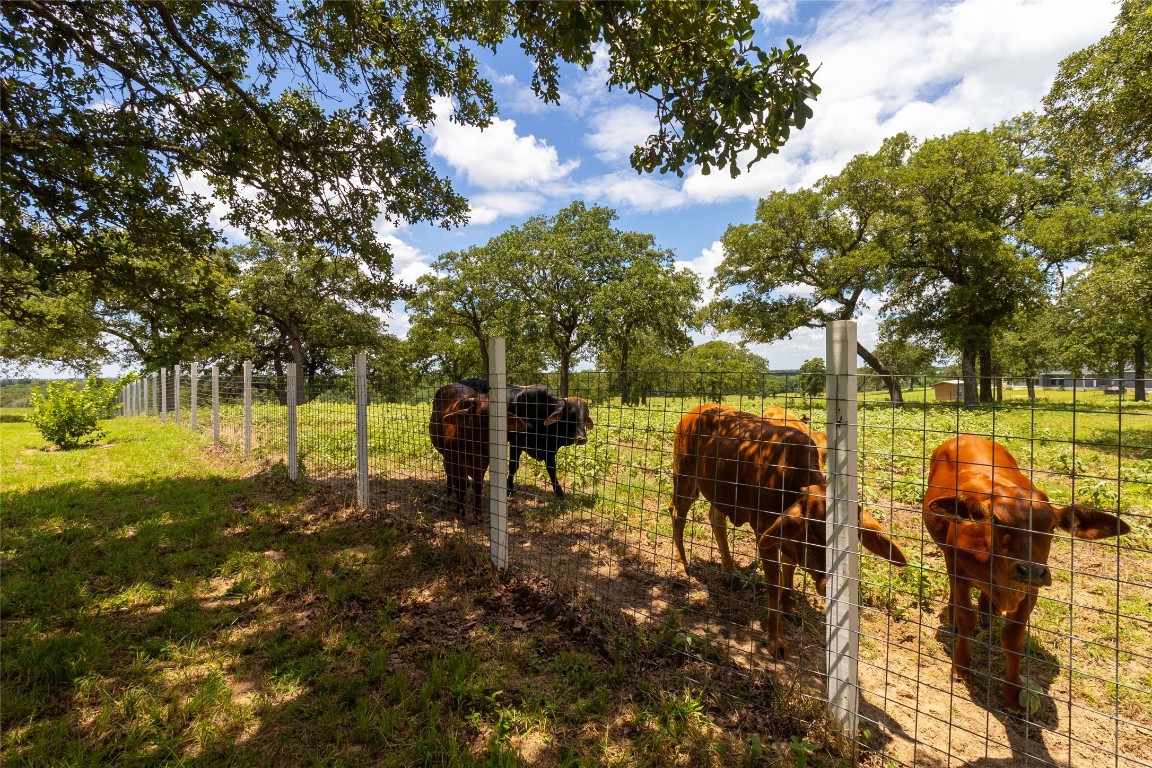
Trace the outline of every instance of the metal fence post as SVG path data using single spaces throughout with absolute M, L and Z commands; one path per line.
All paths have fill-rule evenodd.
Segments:
M 827 587 L 827 694 L 830 708 L 848 736 L 855 740 L 858 723 L 859 586 L 858 577 L 858 497 L 857 332 L 856 321 L 829 322 L 826 329 L 827 432 L 828 436 L 827 467 L 828 471 L 826 540 L 829 568 Z
M 133 396 L 133 401 L 132 406 L 133 412 L 132 416 L 139 416 L 141 409 L 141 380 L 132 381 L 131 388 Z
M 252 425 L 252 361 L 244 361 L 243 368 L 243 450 L 246 457 L 251 453 Z
M 180 379 L 181 373 L 180 366 L 177 364 L 173 366 L 173 411 L 174 423 L 180 424 Z
M 490 557 L 498 570 L 504 570 L 508 564 L 507 495 L 508 451 L 507 410 L 506 341 L 501 336 L 489 340 L 488 350 L 489 356 L 489 450 L 490 460 L 489 483 L 490 515 Z
M 160 418 L 162 423 L 166 423 L 167 419 L 167 391 L 166 370 L 162 367 L 159 372 L 160 400 Z
M 145 416 L 150 415 L 148 395 L 149 395 L 149 390 L 148 383 L 151 375 L 145 375 L 140 379 L 141 391 L 141 414 Z
M 193 432 L 197 430 L 198 378 L 198 365 L 194 362 L 190 364 L 190 376 L 191 380 L 190 389 L 190 427 Z
M 214 444 L 220 442 L 219 394 L 219 370 L 218 365 L 211 366 L 211 391 L 212 413 L 212 438 Z
M 288 363 L 286 369 L 287 431 L 287 466 L 289 479 L 293 481 L 297 480 L 297 416 L 296 412 L 297 402 L 296 388 L 297 384 L 297 372 L 295 363 Z
M 355 361 L 356 442 L 357 503 L 360 509 L 367 509 L 369 500 L 368 463 L 367 407 L 368 402 L 366 374 L 367 370 L 366 362 L 367 356 L 365 352 L 356 354 Z

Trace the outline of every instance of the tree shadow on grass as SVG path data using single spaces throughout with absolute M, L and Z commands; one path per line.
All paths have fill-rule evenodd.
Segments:
M 3 674 L 6 733 L 3 745 L 4 764 L 55 764 L 68 759 L 79 765 L 165 763 L 270 765 L 313 762 L 338 749 L 337 733 L 355 719 L 348 713 L 373 678 L 366 673 L 383 648 L 380 612 L 405 589 L 449 600 L 439 585 L 437 560 L 461 557 L 472 549 L 417 543 L 399 550 L 394 526 L 381 526 L 374 517 L 280 488 L 275 475 L 241 480 L 179 478 L 123 484 L 63 485 L 8 498 L 4 509 Z M 332 632 L 363 640 L 333 648 Z M 368 733 L 368 743 L 381 757 L 387 750 Z

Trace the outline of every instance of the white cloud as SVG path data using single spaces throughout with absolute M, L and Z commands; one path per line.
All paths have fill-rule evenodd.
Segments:
M 588 180 L 581 185 L 581 196 L 602 201 L 616 207 L 622 207 L 639 212 L 658 212 L 678 207 L 685 203 L 685 197 L 675 184 L 659 177 L 646 174 L 642 175 L 630 170 L 623 170 L 618 172 Z
M 770 29 L 771 23 L 791 20 L 795 16 L 797 0 L 758 0 L 757 5 L 760 11 L 759 23 L 762 27 Z
M 447 100 L 440 100 L 437 106 L 437 121 L 427 130 L 432 139 L 432 153 L 444 159 L 456 172 L 465 176 L 469 183 L 484 190 L 505 189 L 521 187 L 539 187 L 562 180 L 578 167 L 579 161 L 560 162 L 556 148 L 533 136 L 518 136 L 515 121 L 495 118 L 490 126 L 483 130 L 470 126 L 460 125 L 449 120 L 450 106 Z
M 625 105 L 596 112 L 590 120 L 592 130 L 585 138 L 585 142 L 592 148 L 599 159 L 605 162 L 617 162 L 627 165 L 631 154 L 635 146 L 643 144 L 656 126 L 656 122 L 653 112 L 638 105 Z
M 1109 0 L 967 0 L 948 4 L 913 2 L 835 4 L 819 19 L 813 32 L 802 41 L 810 60 L 821 67 L 815 79 L 824 91 L 813 105 L 815 116 L 803 130 L 795 132 L 779 154 L 765 158 L 735 180 L 722 170 L 705 177 L 696 167 L 688 171 L 682 188 L 689 199 L 701 203 L 761 197 L 771 191 L 810 185 L 824 176 L 837 173 L 855 154 L 876 151 L 884 139 L 906 130 L 921 140 L 967 128 L 984 129 L 1026 110 L 1038 109 L 1062 57 L 1099 39 L 1109 31 L 1117 7 Z
M 703 295 L 702 301 L 706 303 L 714 299 L 714 293 L 708 286 L 717 268 L 723 260 L 725 254 L 721 241 L 714 241 L 710 246 L 702 250 L 699 256 L 687 261 L 676 261 L 674 266 L 678 269 L 688 269 L 696 273 L 699 277 Z

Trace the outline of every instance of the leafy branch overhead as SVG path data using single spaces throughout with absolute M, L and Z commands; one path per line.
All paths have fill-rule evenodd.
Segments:
M 514 39 L 535 64 L 532 88 L 545 102 L 559 101 L 562 63 L 588 68 L 596 49 L 607 51 L 607 86 L 642 95 L 654 103 L 653 133 L 632 159 L 637 170 L 681 172 L 689 162 L 738 170 L 737 156 L 749 151 L 753 162 L 776 150 L 812 113 L 806 102 L 818 94 L 807 59 L 790 40 L 785 49 L 763 50 L 751 42 L 757 7 L 752 0 L 647 3 L 418 1 L 223 0 L 213 3 L 154 3 L 135 0 L 59 4 L 25 0 L 0 5 L 4 41 L 0 90 L 3 243 L 5 254 L 35 269 L 42 288 L 65 273 L 103 269 L 102 231 L 111 228 L 193 257 L 208 253 L 219 235 L 208 226 L 208 193 L 228 206 L 228 222 L 250 233 L 268 229 L 342 253 L 355 253 L 390 282 L 392 255 L 376 234 L 380 220 L 459 226 L 467 220 L 468 203 L 430 165 L 420 132 L 434 120 L 437 99 L 449 99 L 457 123 L 485 127 L 498 111 L 490 83 L 481 74 L 476 52 Z

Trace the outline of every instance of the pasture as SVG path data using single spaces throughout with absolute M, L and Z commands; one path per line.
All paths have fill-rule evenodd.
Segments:
M 1152 554 L 1152 413 L 1147 406 L 1091 393 L 1048 392 L 1034 405 L 1020 397 L 970 412 L 950 404 L 915 402 L 895 411 L 871 392 L 859 405 L 860 498 L 900 543 L 912 563 L 902 570 L 870 556 L 861 557 L 861 762 L 866 765 L 1096 765 L 1146 766 L 1152 764 Z M 803 730 L 821 708 L 824 663 L 823 601 L 809 582 L 798 618 L 785 629 L 794 653 L 784 661 L 767 656 L 762 641 L 763 594 L 749 531 L 737 530 L 733 542 L 740 569 L 732 578 L 721 573 L 702 501 L 693 509 L 688 532 L 690 579 L 680 579 L 674 566 L 669 512 L 672 432 L 681 415 L 701 401 L 691 398 L 650 399 L 644 406 L 626 406 L 602 397 L 594 399 L 589 444 L 559 452 L 560 475 L 569 497 L 554 499 L 542 464 L 523 460 L 509 511 L 510 569 L 515 577 L 543 583 L 612 627 L 609 636 L 640 638 L 646 653 L 671 664 L 684 690 L 724 692 L 752 719 L 767 716 L 793 724 L 776 729 L 821 745 L 811 756 L 848 757 L 843 745 Z M 1133 528 L 1124 538 L 1090 542 L 1058 536 L 1050 562 L 1055 574 L 1031 617 L 1024 669 L 1036 709 L 1027 720 L 1007 716 L 997 709 L 1003 657 L 997 641 L 1001 619 L 980 627 L 973 641 L 973 669 L 961 681 L 951 681 L 946 573 L 939 550 L 923 531 L 919 510 L 930 453 L 937 444 L 964 430 L 991 436 L 1009 448 L 1036 483 L 1057 502 L 1088 504 L 1120 514 Z M 468 535 L 484 551 L 487 529 L 454 526 L 445 492 L 442 463 L 427 438 L 428 403 L 371 403 L 368 410 L 372 513 L 431 526 L 448 536 Z M 323 395 L 298 408 L 300 470 L 307 479 L 349 493 L 355 468 L 355 416 L 348 383 L 328 382 Z M 252 452 L 259 458 L 277 460 L 285 450 L 286 410 L 271 398 L 272 382 L 264 382 L 253 408 Z M 817 428 L 823 420 L 823 400 L 733 397 L 726 403 L 756 413 L 775 402 L 809 415 Z M 220 426 L 223 443 L 239 453 L 241 412 L 236 391 L 226 386 Z M 600 759 L 590 764 L 672 764 L 619 761 Z M 732 743 L 751 745 L 746 733 Z M 199 428 L 209 428 L 202 409 Z
M 876 392 L 860 397 L 859 464 L 861 499 L 908 553 L 912 564 L 902 570 L 870 556 L 862 557 L 861 689 L 864 718 L 871 721 L 861 739 L 877 764 L 948 765 L 951 760 L 1086 766 L 1102 760 L 1125 766 L 1152 765 L 1152 607 L 1152 411 L 1147 406 L 1092 392 L 1046 392 L 1032 405 L 1022 390 L 1006 390 L 1004 402 L 970 411 L 911 392 L 906 408 L 893 409 Z M 734 541 L 738 562 L 747 565 L 732 578 L 722 574 L 702 502 L 698 502 L 689 525 L 690 580 L 680 580 L 673 565 L 669 513 L 672 432 L 681 415 L 701 401 L 697 398 L 650 399 L 638 408 L 596 396 L 589 444 L 559 452 L 560 479 L 572 495 L 562 502 L 552 498 L 542 465 L 524 460 L 510 507 L 510 568 L 540 576 L 608 613 L 665 636 L 670 651 L 712 669 L 734 670 L 752 682 L 767 675 L 803 697 L 821 698 L 824 663 L 822 598 L 806 583 L 807 600 L 788 639 L 796 654 L 783 662 L 765 654 L 759 624 L 764 600 L 751 533 L 740 528 Z M 1125 537 L 1091 542 L 1058 535 L 1051 559 L 1055 583 L 1043 589 L 1029 628 L 1025 668 L 1034 712 L 1027 721 L 999 713 L 997 699 L 1004 663 L 997 639 L 1002 620 L 985 623 L 974 638 L 974 670 L 958 682 L 948 675 L 951 644 L 946 575 L 940 551 L 923 530 L 919 512 L 930 455 L 936 445 L 962 431 L 983 434 L 1003 443 L 1053 502 L 1087 504 L 1120 514 L 1133 528 Z M 369 405 L 369 443 L 373 506 L 417 510 L 417 516 L 446 516 L 441 460 L 427 441 L 427 403 Z M 335 398 L 299 408 L 301 464 L 306 474 L 339 482 L 354 471 L 354 409 Z M 820 428 L 824 415 L 823 399 L 729 397 L 726 404 L 757 413 L 775 402 L 805 414 Z M 282 449 L 284 409 L 267 404 L 254 408 L 254 440 L 272 452 Z
M 49 449 L 17 411 L 6 411 L 0 425 L 3 598 L 0 604 L 0 763 L 6 766 L 494 766 L 795 765 L 795 755 L 815 766 L 843 765 L 818 743 L 821 713 L 813 707 L 808 722 L 744 712 L 736 699 L 687 682 L 661 649 L 657 637 L 612 632 L 540 581 L 496 577 L 483 549 L 450 525 L 418 525 L 412 513 L 359 512 L 329 488 L 287 482 L 283 464 L 243 460 L 171 425 L 144 418 L 116 418 L 101 445 L 66 453 Z

